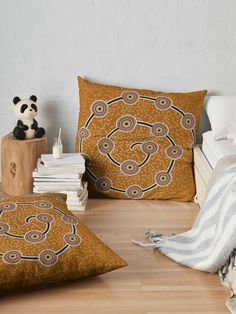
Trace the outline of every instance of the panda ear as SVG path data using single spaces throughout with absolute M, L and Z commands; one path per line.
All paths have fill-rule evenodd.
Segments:
M 15 105 L 20 101 L 22 100 L 17 96 L 13 98 L 13 102 Z
M 29 99 L 35 102 L 37 101 L 37 97 L 35 95 L 31 95 Z

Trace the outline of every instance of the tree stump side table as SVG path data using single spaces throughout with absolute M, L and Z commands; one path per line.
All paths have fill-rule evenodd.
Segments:
M 17 140 L 11 133 L 2 138 L 1 157 L 2 183 L 2 192 L 4 196 L 13 196 L 29 194 L 33 193 L 33 183 L 32 172 L 36 167 L 37 163 L 37 159 L 43 154 L 48 153 L 48 141 L 46 136 L 38 139 L 37 138 L 26 140 Z

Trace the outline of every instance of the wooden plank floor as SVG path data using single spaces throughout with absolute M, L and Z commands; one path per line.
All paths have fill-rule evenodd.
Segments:
M 181 232 L 190 228 L 198 211 L 196 204 L 165 201 L 144 201 L 104 200 L 89 200 L 86 212 L 78 215 L 84 222 L 96 232 L 98 236 L 111 246 L 118 253 L 127 260 L 129 266 L 125 268 L 93 278 L 76 282 L 62 286 L 19 295 L 8 296 L 0 299 L 0 313 L 9 314 L 17 313 L 32 314 L 42 313 L 47 314 L 61 313 L 68 314 L 92 314 L 96 313 L 111 314 L 117 313 L 144 314 L 164 313 L 162 314 L 185 313 L 201 314 L 205 313 L 218 314 L 229 313 L 224 304 L 229 293 L 220 283 L 217 275 L 202 272 L 189 269 L 177 264 L 158 252 L 136 246 L 131 243 L 132 239 L 145 241 L 144 234 L 147 229 L 154 229 L 164 233 Z

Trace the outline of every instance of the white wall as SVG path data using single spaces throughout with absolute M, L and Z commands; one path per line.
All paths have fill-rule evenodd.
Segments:
M 59 127 L 62 126 L 64 143 L 68 151 L 73 149 L 76 130 L 78 107 L 77 83 L 76 78 L 78 73 L 94 81 L 133 87 L 142 87 L 157 90 L 166 90 L 183 91 L 207 88 L 211 94 L 236 95 L 236 0 L 230 0 L 36 0 L 0 0 L 0 136 L 13 129 L 16 120 L 12 112 L 13 105 L 12 99 L 16 94 L 23 98 L 35 93 L 39 99 L 41 122 L 46 128 L 50 138 L 54 137 Z

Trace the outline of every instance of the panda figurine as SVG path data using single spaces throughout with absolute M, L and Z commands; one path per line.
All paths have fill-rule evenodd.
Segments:
M 36 117 L 37 113 L 37 107 L 36 103 L 37 101 L 37 97 L 33 95 L 28 99 L 21 100 L 18 96 L 14 97 L 13 102 L 15 104 L 14 108 L 14 112 L 19 119 L 17 122 L 17 126 L 13 129 L 13 134 L 16 138 L 20 140 L 36 138 L 40 138 L 44 136 L 45 132 L 44 128 L 40 127 L 38 127 L 38 123 L 37 122 L 34 118 Z

